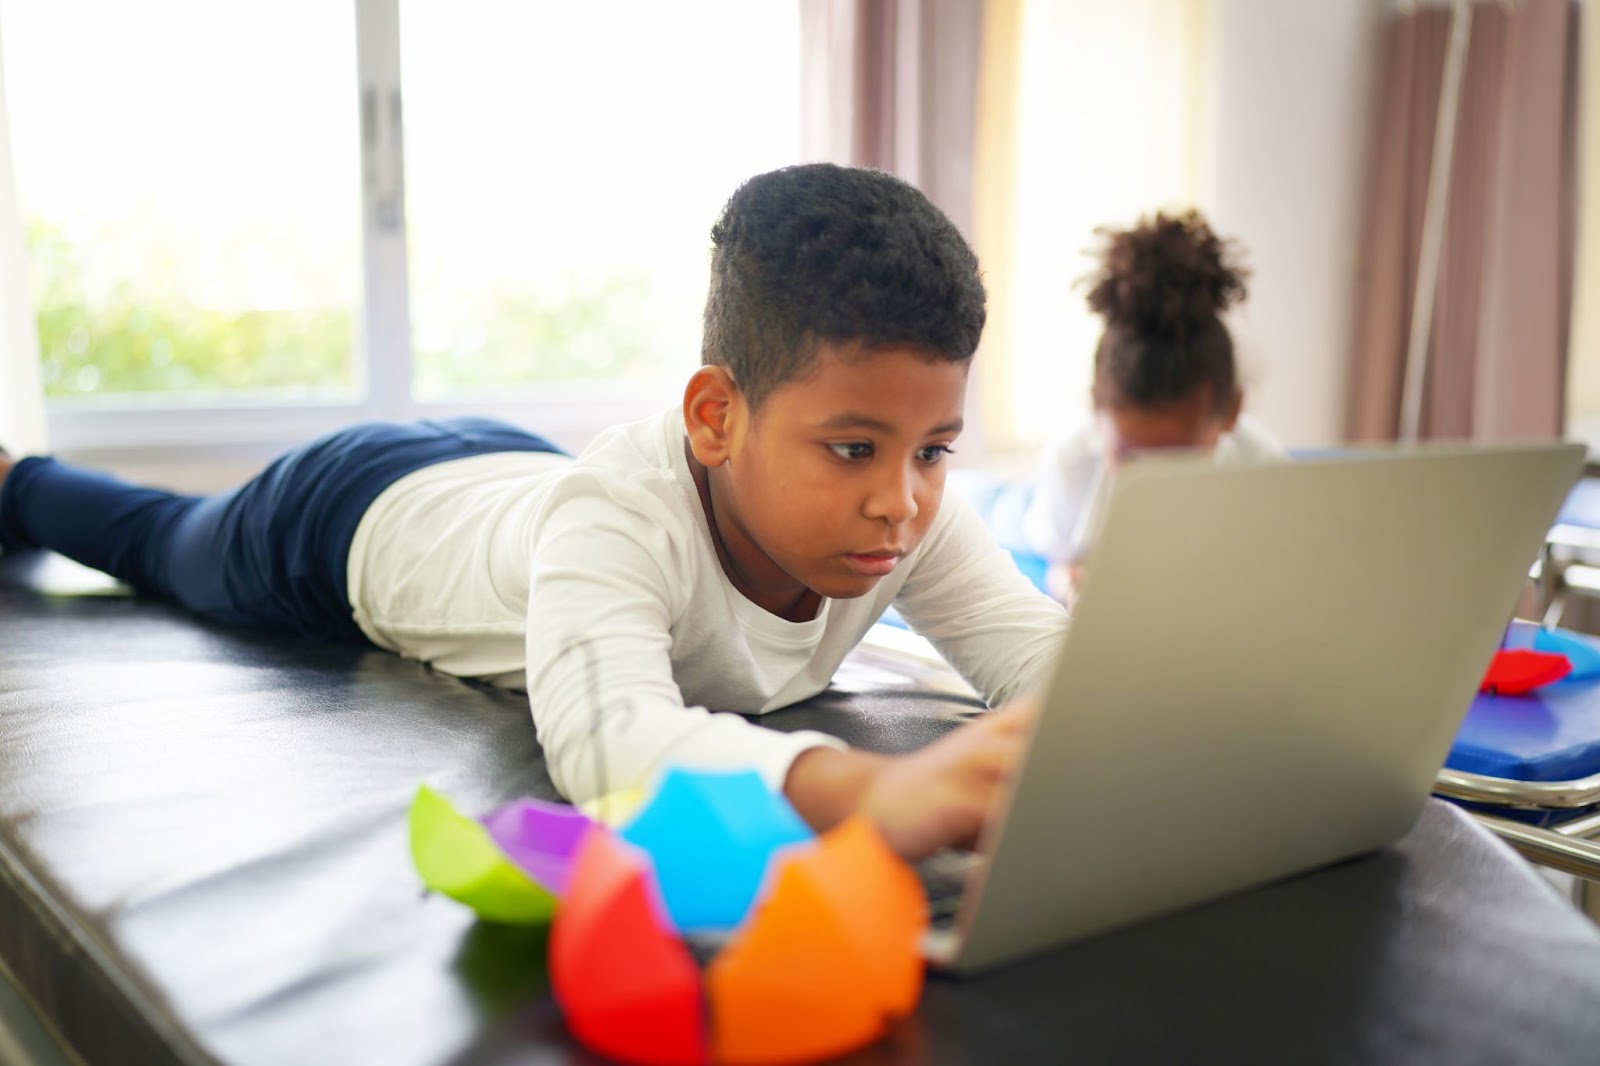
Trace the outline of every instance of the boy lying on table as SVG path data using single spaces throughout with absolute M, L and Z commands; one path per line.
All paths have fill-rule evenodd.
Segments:
M 907 858 L 973 842 L 1025 743 L 1030 691 L 1042 686 L 1067 615 L 1032 587 L 965 504 L 943 498 L 945 459 L 961 432 L 969 366 L 985 320 L 985 294 L 975 256 L 950 221 L 914 188 L 884 173 L 817 164 L 760 174 L 737 189 L 715 226 L 702 354 L 678 404 L 652 419 L 607 430 L 575 459 L 527 431 L 481 418 L 362 424 L 286 453 L 245 485 L 215 496 L 179 496 L 41 458 L 0 461 L 0 549 L 50 548 L 216 621 L 316 637 L 370 642 L 452 674 L 525 690 L 555 784 L 573 802 L 644 785 L 665 765 L 755 767 L 819 832 L 861 810 Z M 914 753 L 891 757 L 855 750 L 822 733 L 780 733 L 707 708 L 757 715 L 821 693 L 843 659 L 891 603 L 997 709 Z

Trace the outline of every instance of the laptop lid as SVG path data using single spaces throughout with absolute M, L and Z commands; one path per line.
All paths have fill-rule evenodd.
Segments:
M 1223 466 L 1201 460 L 1139 460 L 1120 474 L 1030 748 L 1003 813 L 980 848 L 987 856 L 963 902 L 943 965 L 970 971 L 1380 847 L 1402 836 L 1416 818 L 1517 601 L 1530 565 L 1585 458 L 1581 445 L 1439 447 L 1257 466 Z

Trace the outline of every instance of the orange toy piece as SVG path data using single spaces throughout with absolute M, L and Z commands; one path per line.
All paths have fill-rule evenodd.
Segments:
M 927 923 L 926 899 L 914 873 L 891 853 L 874 828 L 858 815 L 821 837 L 815 845 L 784 855 L 768 896 L 710 965 L 706 979 L 713 1036 L 713 1059 L 719 1063 L 770 1064 L 835 1056 L 880 1037 L 891 1020 L 907 1015 L 915 1006 L 924 976 L 919 944 Z
M 681 941 L 662 921 L 659 902 L 653 896 L 653 871 L 647 855 L 608 832 L 590 832 L 580 848 L 550 935 L 549 960 L 553 990 L 571 1029 L 581 1042 L 606 1055 L 632 1063 L 668 1066 L 705 1062 L 707 1045 L 699 968 Z

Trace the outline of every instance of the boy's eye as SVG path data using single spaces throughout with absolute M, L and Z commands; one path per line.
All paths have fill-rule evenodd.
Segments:
M 872 445 L 860 442 L 852 442 L 850 443 L 832 444 L 828 445 L 829 449 L 840 458 L 848 460 L 859 460 L 869 458 L 873 453 Z
M 952 450 L 947 444 L 928 445 L 918 451 L 918 459 L 925 464 L 934 464 L 940 462 L 948 455 L 953 454 Z

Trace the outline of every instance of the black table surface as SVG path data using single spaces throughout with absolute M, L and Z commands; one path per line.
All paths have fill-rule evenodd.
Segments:
M 424 780 L 473 813 L 521 796 L 555 797 L 522 699 L 439 675 L 376 650 L 273 638 L 197 623 L 173 608 L 132 597 L 55 594 L 48 558 L 0 559 L 0 956 L 41 1010 L 90 1063 L 299 1064 L 582 1063 L 594 1060 L 568 1037 L 547 988 L 543 932 L 477 924 L 462 906 L 422 891 L 406 852 L 406 809 Z M 1525 864 L 1453 807 L 1430 800 L 1410 834 L 1389 849 L 963 979 L 931 976 L 916 1015 L 850 1061 L 908 1063 L 1140 1062 L 1297 1063 L 1600 1063 L 1600 935 Z M 879 751 L 908 751 L 945 731 L 973 708 L 957 698 L 856 685 L 766 717 L 778 729 L 820 728 Z M 1170 825 L 1140 827 L 1146 833 L 1182 832 L 1180 810 Z

